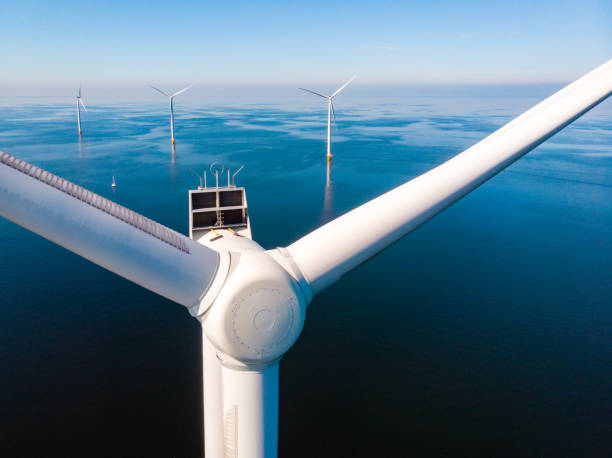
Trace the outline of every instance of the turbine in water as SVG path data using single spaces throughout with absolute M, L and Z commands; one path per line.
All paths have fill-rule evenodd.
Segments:
M 300 89 L 326 99 L 328 100 L 328 111 L 327 146 L 327 162 L 331 161 L 332 154 L 331 153 L 331 125 L 332 115 L 335 124 L 335 114 L 333 106 L 333 98 L 339 93 L 354 80 L 357 76 L 353 76 L 331 95 L 327 96 L 311 90 L 303 88 L 298 88 Z
M 173 103 L 174 97 L 175 97 L 183 93 L 193 86 L 190 85 L 172 94 L 169 94 L 151 85 L 149 86 L 163 95 L 169 98 L 170 106 L 170 120 L 171 142 L 173 146 L 175 144 L 174 129 L 174 124 Z

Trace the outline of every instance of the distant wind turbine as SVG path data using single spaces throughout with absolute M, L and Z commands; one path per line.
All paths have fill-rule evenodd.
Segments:
M 190 85 L 172 94 L 169 94 L 151 85 L 148 85 L 152 88 L 162 94 L 168 97 L 170 101 L 170 112 L 171 116 L 170 119 L 171 141 L 172 145 L 175 145 L 174 128 L 173 102 L 173 98 L 183 93 L 193 86 Z
M 82 134 L 80 115 L 80 107 L 82 106 L 85 111 L 87 112 L 87 110 L 81 96 L 81 86 L 80 84 L 79 89 L 76 98 L 77 118 L 78 130 L 79 135 L 83 135 Z
M 327 158 L 328 162 L 331 161 L 331 151 L 330 147 L 331 139 L 331 122 L 332 114 L 335 122 L 335 114 L 333 106 L 333 101 L 332 99 L 354 80 L 356 76 L 353 76 L 330 96 L 324 95 L 305 88 L 298 88 L 300 89 L 313 94 L 324 98 L 328 100 L 328 118 L 327 141 Z

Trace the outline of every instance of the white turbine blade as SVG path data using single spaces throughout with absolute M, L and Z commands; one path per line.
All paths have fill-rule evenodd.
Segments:
M 175 97 L 183 93 L 192 87 L 194 85 L 190 85 L 186 87 L 171 95 L 171 97 Z
M 335 96 L 340 92 L 353 81 L 356 77 L 356 75 L 355 75 L 352 77 L 338 89 L 329 97 L 333 97 L 332 98 Z
M 81 84 L 79 87 L 78 94 L 77 98 L 80 98 L 81 96 Z
M 344 274 L 376 254 L 416 228 L 482 184 L 608 97 L 612 92 L 612 59 L 529 110 L 480 142 L 441 165 L 336 219 L 305 236 L 287 247 L 315 294 L 334 282 Z
M 313 94 L 324 98 L 326 99 L 330 98 L 329 97 L 313 91 L 308 89 L 302 88 L 297 88 L 299 89 Z
M 79 97 L 78 100 L 81 105 L 86 112 L 87 112 L 87 109 L 83 101 L 82 102 L 82 98 Z
M 149 84 L 150 87 L 162 94 L 168 97 L 170 97 L 170 95 L 163 91 Z
M 187 307 L 199 306 L 200 300 L 215 277 L 220 257 L 218 253 L 195 242 L 172 230 L 89 191 L 4 152 L 0 152 L 0 215 L 129 280 Z

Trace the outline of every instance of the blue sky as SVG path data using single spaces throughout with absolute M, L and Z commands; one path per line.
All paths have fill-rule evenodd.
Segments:
M 110 1 L 89 3 L 72 1 L 1 1 L 0 6 L 0 56 L 3 62 L 0 77 L 0 95 L 16 87 L 60 85 L 77 82 L 100 85 L 133 85 L 151 81 L 163 85 L 177 85 L 187 82 L 202 84 L 259 84 L 336 83 L 356 73 L 360 83 L 390 84 L 433 83 L 447 84 L 518 83 L 570 81 L 612 57 L 612 2 L 608 0 L 551 1 L 379 2 L 290 2 L 223 1 L 209 2 L 174 2 Z

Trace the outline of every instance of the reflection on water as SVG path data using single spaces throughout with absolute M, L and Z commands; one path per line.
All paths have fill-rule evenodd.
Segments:
M 459 455 L 607 456 L 612 448 L 611 414 L 612 330 L 612 103 L 607 102 L 478 190 L 350 274 L 312 301 L 302 337 L 281 362 L 280 457 L 355 456 Z M 334 139 L 334 168 L 324 166 L 325 131 L 314 105 L 254 101 L 252 105 L 204 102 L 176 109 L 178 148 L 169 149 L 166 104 L 100 105 L 85 118 L 83 141 L 75 139 L 72 99 L 67 105 L 40 100 L 24 108 L 14 100 L 0 100 L 0 149 L 34 163 L 181 232 L 187 233 L 187 191 L 199 185 L 193 174 L 217 160 L 233 171 L 245 163 L 236 184 L 246 186 L 254 238 L 266 248 L 285 246 L 321 224 L 443 162 L 544 97 L 397 97 L 353 99 L 342 97 L 343 120 Z M 0 456 L 202 456 L 201 370 L 200 325 L 183 309 L 112 274 L 0 218 L 0 442 Z M 108 186 L 114 173 L 118 189 Z
M 83 157 L 83 145 L 82 138 L 80 135 L 78 138 L 78 148 L 79 156 L 82 157 Z
M 321 221 L 324 223 L 329 222 L 333 217 L 333 190 L 331 173 L 332 165 L 332 161 L 327 161 L 326 174 L 326 181 L 324 195 L 324 200 L 323 207 L 321 215 Z

